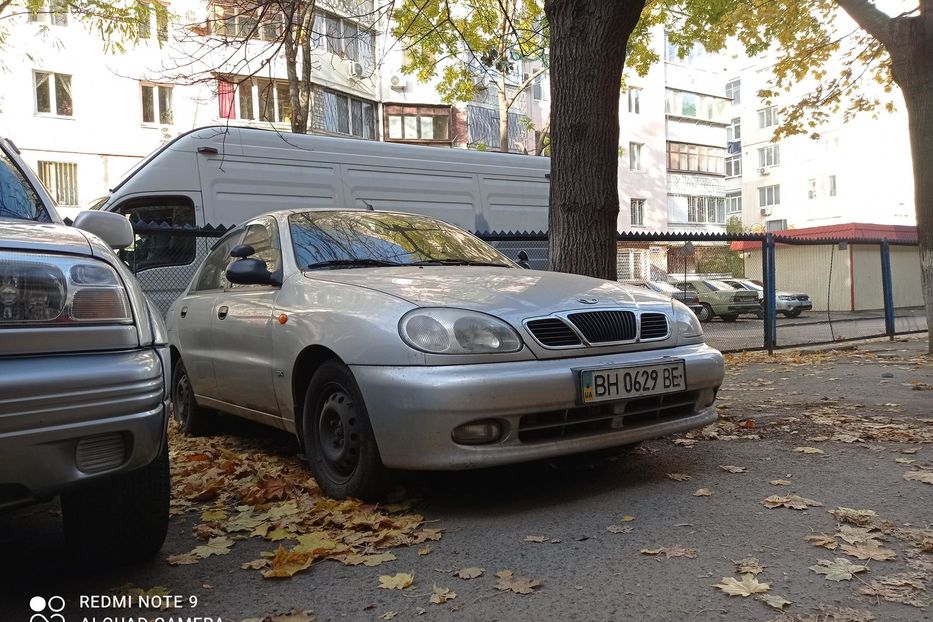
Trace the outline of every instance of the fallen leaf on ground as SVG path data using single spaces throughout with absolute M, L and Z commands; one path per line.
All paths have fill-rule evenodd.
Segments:
M 817 564 L 809 567 L 810 569 L 819 574 L 823 574 L 827 580 L 836 581 L 851 580 L 854 575 L 860 572 L 867 570 L 866 566 L 853 564 L 848 560 L 844 558 L 836 558 L 835 561 L 825 560 L 818 560 Z
M 774 609 L 782 610 L 786 606 L 792 604 L 791 602 L 778 595 L 766 594 L 760 594 L 755 597 Z
M 412 544 L 420 544 L 428 540 L 435 541 L 440 540 L 442 536 L 442 529 L 427 529 L 427 528 L 413 534 Z
M 484 574 L 485 570 L 484 568 L 474 567 L 466 567 L 468 568 L 463 568 L 457 571 L 456 576 L 462 579 L 467 580 L 477 578 Z
M 429 545 L 418 550 L 418 555 L 421 556 L 425 556 L 431 553 L 433 548 Z
M 867 528 L 843 524 L 838 527 L 836 536 L 851 544 L 868 543 L 880 546 L 883 536 L 881 532 L 874 528 Z
M 747 472 L 747 468 L 745 467 L 730 465 L 719 465 L 720 469 L 726 472 L 733 473 L 742 473 Z
M 242 620 L 242 622 L 314 622 L 314 618 L 310 611 L 302 611 L 294 609 L 288 612 L 277 614 L 272 614 L 259 618 L 251 618 Z
M 607 531 L 611 533 L 617 534 L 622 533 L 630 533 L 634 531 L 634 528 L 629 526 L 615 525 L 611 525 L 607 527 Z
M 905 458 L 900 457 L 895 459 L 896 463 L 909 465 L 914 463 L 915 461 L 916 460 Z
M 239 566 L 243 569 L 249 569 L 256 570 L 261 569 L 267 567 L 270 563 L 270 559 L 259 559 L 244 563 Z
M 823 504 L 814 500 L 794 495 L 786 496 L 772 495 L 761 501 L 762 505 L 771 509 L 779 507 L 785 507 L 798 510 L 805 510 L 809 507 L 821 507 Z
M 524 542 L 543 543 L 548 540 L 547 536 L 539 535 L 529 535 L 524 538 Z
M 378 617 L 380 617 L 380 619 L 386 620 L 390 620 L 396 617 L 397 616 L 397 612 L 393 611 L 388 611 Z
M 792 484 L 792 482 L 788 480 L 778 479 L 774 479 L 776 480 L 770 480 L 769 484 L 774 485 L 781 485 L 788 486 Z
M 210 539 L 208 543 L 197 547 L 191 551 L 191 555 L 199 557 L 203 559 L 211 556 L 220 555 L 225 555 L 230 553 L 230 547 L 235 543 L 232 539 L 225 537 L 216 537 Z
M 295 574 L 310 567 L 314 559 L 314 555 L 308 551 L 303 553 L 288 550 L 280 545 L 271 559 L 268 569 L 262 571 L 263 578 L 290 578 Z
M 854 509 L 841 506 L 829 511 L 836 519 L 843 523 L 864 527 L 880 528 L 893 527 L 893 524 L 880 518 L 875 511 L 864 509 Z
M 693 495 L 698 497 L 703 496 L 710 496 L 713 494 L 712 490 L 711 490 L 707 488 L 701 488 L 694 492 Z
M 723 577 L 722 582 L 713 586 L 731 596 L 737 596 L 746 597 L 761 593 L 767 592 L 770 588 L 770 584 L 760 582 L 751 574 L 744 574 L 741 580 L 736 579 L 732 577 Z
M 297 553 L 310 553 L 316 556 L 324 554 L 337 548 L 337 543 L 329 538 L 328 534 L 324 532 L 313 532 L 301 535 L 297 537 L 298 544 L 292 550 Z
M 621 522 L 631 522 L 635 520 L 635 517 L 630 515 L 623 515 L 621 519 Z
M 670 479 L 676 481 L 687 481 L 693 479 L 690 475 L 682 473 L 667 473 L 666 476 Z
M 796 447 L 793 451 L 806 454 L 822 454 L 826 452 L 818 448 L 812 447 Z
M 822 533 L 806 536 L 804 539 L 815 546 L 825 548 L 831 550 L 835 550 L 838 546 L 838 544 L 833 536 Z
M 192 553 L 183 553 L 169 556 L 166 560 L 169 565 L 175 566 L 196 564 L 200 562 L 203 558 Z
M 414 574 L 408 573 L 397 573 L 394 575 L 381 575 L 379 578 L 379 588 L 386 589 L 393 589 L 402 590 L 410 587 L 413 583 Z
M 496 573 L 498 579 L 495 588 L 501 591 L 509 591 L 519 594 L 529 594 L 533 593 L 534 589 L 540 586 L 540 582 L 529 577 L 515 576 L 511 570 L 501 570 Z
M 860 589 L 860 594 L 877 598 L 890 602 L 905 604 L 920 608 L 924 608 L 933 605 L 933 596 L 926 592 L 926 586 L 919 573 L 902 573 L 904 574 L 881 577 L 872 580 Z
M 736 573 L 741 575 L 746 574 L 751 574 L 756 576 L 762 572 L 763 568 L 757 558 L 749 557 L 734 561 L 736 568 Z
M 456 598 L 456 593 L 445 587 L 439 587 L 434 584 L 432 594 L 430 598 L 430 602 L 436 604 L 442 604 L 448 601 Z
M 909 471 L 904 474 L 903 479 L 911 481 L 917 481 L 928 484 L 933 484 L 933 471 Z
M 672 546 L 668 547 L 661 547 L 653 549 L 641 549 L 641 553 L 645 555 L 661 557 L 667 558 L 678 557 L 696 558 L 697 554 L 696 549 L 692 549 L 679 546 Z
M 861 543 L 857 544 L 842 544 L 841 550 L 847 554 L 862 560 L 871 560 L 882 561 L 891 560 L 896 558 L 896 553 L 892 550 L 884 548 L 873 543 Z

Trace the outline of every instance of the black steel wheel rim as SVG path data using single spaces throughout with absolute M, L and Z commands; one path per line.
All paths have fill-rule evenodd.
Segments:
M 175 392 L 175 397 L 173 405 L 176 417 L 180 423 L 185 424 L 189 418 L 190 410 L 191 388 L 186 374 L 182 374 L 176 383 Z
M 320 454 L 330 471 L 342 478 L 347 478 L 352 475 L 359 463 L 360 458 L 361 442 L 359 431 L 359 417 L 352 399 L 343 387 L 332 385 L 326 388 L 319 412 L 317 431 L 318 447 Z

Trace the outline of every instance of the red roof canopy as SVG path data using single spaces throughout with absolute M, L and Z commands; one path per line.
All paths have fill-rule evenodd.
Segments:
M 874 224 L 866 223 L 842 223 L 838 224 L 773 232 L 778 236 L 805 239 L 833 238 L 858 239 L 886 239 L 894 241 L 918 242 L 918 231 L 916 226 Z M 761 243 L 749 241 L 731 242 L 731 250 L 741 251 L 746 250 L 756 250 L 761 248 Z

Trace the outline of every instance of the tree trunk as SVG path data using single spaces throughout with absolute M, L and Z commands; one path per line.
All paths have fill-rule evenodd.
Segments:
M 619 99 L 627 42 L 645 4 L 645 0 L 545 0 L 545 11 L 549 21 L 552 95 L 551 110 L 551 173 L 549 219 L 549 266 L 551 270 L 576 273 L 611 280 L 616 280 L 616 242 L 619 207 L 618 189 Z
M 507 101 L 506 82 L 504 73 L 500 72 L 499 81 L 497 86 L 498 94 L 499 126 L 499 150 L 503 152 L 510 152 L 509 137 L 509 125 L 508 116 L 509 106 Z

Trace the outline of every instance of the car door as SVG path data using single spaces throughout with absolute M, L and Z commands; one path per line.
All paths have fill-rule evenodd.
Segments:
M 226 282 L 224 275 L 227 265 L 231 261 L 230 252 L 242 237 L 244 230 L 238 229 L 228 234 L 215 244 L 203 263 L 191 286 L 171 312 L 177 314 L 177 326 L 179 345 L 188 376 L 196 395 L 217 398 L 214 367 L 215 352 L 212 333 L 212 321 L 217 296 L 223 292 Z
M 219 400 L 253 412 L 240 412 L 239 414 L 263 420 L 263 415 L 277 415 L 279 411 L 273 385 L 272 352 L 272 334 L 275 299 L 279 291 L 279 286 L 230 284 L 225 281 L 226 286 L 215 298 L 211 320 L 211 335 L 213 351 L 214 375 Z M 280 271 L 282 258 L 278 228 L 273 218 L 265 217 L 249 222 L 239 243 L 251 245 L 256 250 L 252 257 L 263 260 L 270 272 Z M 264 422 L 277 425 L 275 419 Z

